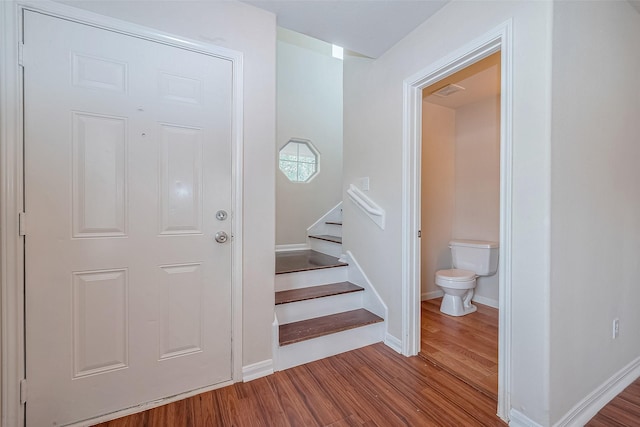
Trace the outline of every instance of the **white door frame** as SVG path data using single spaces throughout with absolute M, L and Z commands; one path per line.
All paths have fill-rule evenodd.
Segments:
M 243 54 L 236 51 L 179 37 L 149 28 L 56 3 L 46 1 L 14 0 L 0 4 L 0 26 L 4 29 L 3 33 L 0 58 L 0 147 L 0 220 L 1 290 L 1 355 L 2 359 L 1 426 L 24 425 L 24 412 L 20 400 L 20 383 L 24 376 L 24 238 L 20 236 L 19 215 L 23 208 L 24 195 L 23 180 L 23 125 L 22 72 L 19 63 L 20 53 L 18 48 L 22 29 L 22 15 L 24 10 L 30 10 L 139 38 L 231 61 L 233 85 L 232 112 L 232 199 L 233 213 L 232 234 L 233 238 L 232 261 L 232 382 L 242 380 L 242 272 L 243 134 Z M 146 409 L 180 399 L 197 393 L 191 392 L 162 401 L 144 405 Z M 132 409 L 108 417 L 114 418 L 143 409 Z M 214 389 L 228 384 L 223 383 L 207 389 Z
M 402 327 L 402 353 L 407 356 L 418 354 L 420 347 L 420 304 L 421 300 L 420 269 L 420 240 L 418 236 L 421 219 L 421 155 L 422 133 L 422 89 L 496 52 L 501 51 L 500 198 L 499 302 L 498 377 L 498 416 L 506 421 L 510 410 L 511 338 L 511 317 L 512 179 L 512 86 L 513 82 L 512 21 L 507 21 L 498 27 L 410 77 L 404 80 L 403 141 L 402 244 L 402 298 L 403 302 Z

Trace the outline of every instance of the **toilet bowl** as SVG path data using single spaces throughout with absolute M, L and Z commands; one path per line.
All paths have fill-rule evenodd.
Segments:
M 443 290 L 444 294 L 440 309 L 442 313 L 453 316 L 462 316 L 476 311 L 477 307 L 471 303 L 475 288 L 477 275 L 473 271 L 458 269 L 449 269 L 445 270 L 440 270 L 436 272 L 436 276 L 435 283 Z
M 442 290 L 444 294 L 441 305 L 440 311 L 450 316 L 462 316 L 474 312 L 478 309 L 471 302 L 476 284 L 476 278 L 480 276 L 490 276 L 496 274 L 498 263 L 498 242 L 470 240 L 452 240 L 449 244 L 451 251 L 453 268 L 440 270 L 436 272 L 435 282 Z

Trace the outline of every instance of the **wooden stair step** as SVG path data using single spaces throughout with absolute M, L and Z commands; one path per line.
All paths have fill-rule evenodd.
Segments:
M 279 327 L 279 345 L 283 346 L 347 330 L 381 322 L 383 319 L 365 309 L 359 309 L 335 314 L 281 325 Z
M 312 238 L 331 242 L 335 243 L 342 244 L 342 237 L 338 236 L 328 235 L 311 235 L 308 237 Z
M 329 284 L 276 292 L 275 297 L 275 304 L 277 305 L 319 298 L 355 292 L 363 291 L 365 289 L 350 282 L 339 282 Z
M 300 251 L 280 252 L 276 253 L 276 257 L 275 264 L 276 274 L 292 273 L 297 272 L 328 268 L 343 267 L 349 264 L 341 262 L 338 258 L 312 250 L 302 250 Z

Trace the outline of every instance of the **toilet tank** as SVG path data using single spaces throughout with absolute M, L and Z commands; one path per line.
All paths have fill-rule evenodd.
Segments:
M 498 265 L 498 261 L 499 247 L 498 242 L 471 240 L 452 240 L 449 245 L 452 253 L 453 265 L 455 268 L 473 271 L 480 276 L 490 276 L 496 273 Z

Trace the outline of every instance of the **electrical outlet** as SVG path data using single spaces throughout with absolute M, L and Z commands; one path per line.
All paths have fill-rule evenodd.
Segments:
M 616 318 L 613 320 L 612 331 L 612 338 L 615 339 L 619 336 L 619 320 L 620 319 Z

